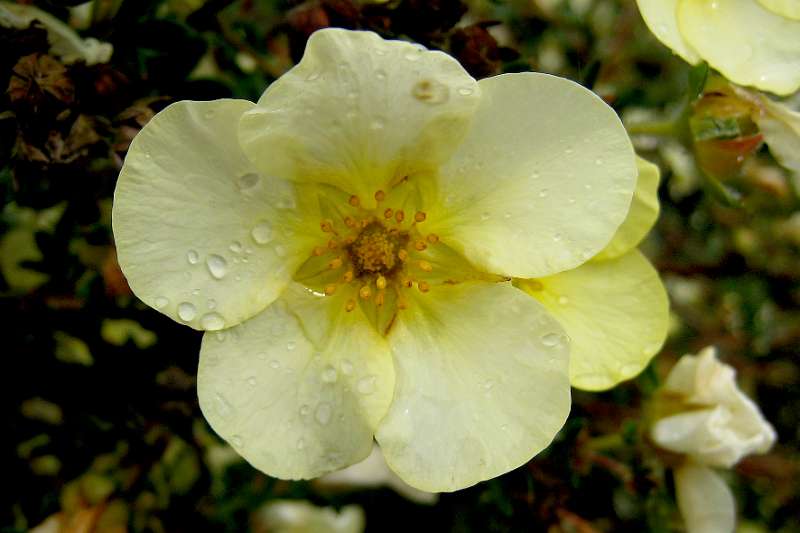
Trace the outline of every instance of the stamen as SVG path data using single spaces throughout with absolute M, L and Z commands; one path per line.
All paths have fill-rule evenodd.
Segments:
M 374 197 L 377 202 L 382 202 L 385 198 L 385 192 L 381 190 L 379 190 L 375 192 Z
M 338 257 L 337 257 L 330 261 L 328 265 L 329 269 L 334 270 L 339 268 L 342 266 L 343 262 L 342 258 Z
M 421 211 L 419 211 L 415 213 L 414 218 L 416 222 L 420 223 L 426 220 L 426 213 Z
M 402 210 L 397 210 L 395 214 L 395 218 L 397 223 L 399 224 L 403 222 L 405 215 L 404 211 Z
M 427 261 L 423 260 L 420 260 L 418 264 L 419 268 L 426 272 L 431 272 L 433 269 L 432 265 Z
M 376 296 L 375 299 L 375 303 L 377 307 L 381 307 L 384 305 L 385 301 L 385 291 L 381 290 Z
M 430 290 L 430 286 L 427 282 L 423 281 L 418 281 L 417 286 L 420 292 L 426 293 Z
M 348 270 L 344 275 L 342 280 L 346 283 L 350 283 L 354 278 L 354 273 L 352 270 Z
M 366 300 L 367 299 L 371 296 L 371 290 L 369 286 L 367 285 L 363 285 L 359 290 L 359 295 L 362 299 Z
M 388 219 L 392 218 L 393 214 L 393 212 L 392 208 L 387 208 L 384 212 L 384 218 Z
M 337 288 L 336 284 L 329 284 L 325 286 L 324 291 L 326 295 L 331 295 L 335 293 Z
M 323 232 L 328 233 L 336 233 L 334 230 L 333 226 L 333 222 L 329 219 L 325 219 L 320 223 L 320 227 Z
M 351 312 L 355 309 L 356 303 L 357 302 L 353 299 L 349 299 L 346 304 L 345 308 L 346 312 Z
M 397 254 L 398 258 L 402 261 L 406 261 L 408 257 L 408 252 L 404 249 L 402 249 L 397 252 Z
M 387 285 L 387 281 L 385 277 L 383 275 L 379 275 L 376 280 L 376 287 L 381 290 L 385 289 Z
M 419 240 L 415 242 L 415 249 L 419 251 L 423 251 L 427 248 L 427 244 L 423 240 Z
M 325 252 L 325 248 L 324 248 L 320 246 L 316 246 L 313 251 L 313 255 L 318 257 L 323 255 Z
M 354 228 L 357 226 L 357 222 L 351 217 L 347 215 L 344 220 L 345 225 L 350 228 Z
M 352 206 L 357 208 L 360 204 L 360 200 L 357 196 L 353 195 L 349 197 L 348 203 Z
M 438 242 L 439 240 L 439 238 L 437 234 L 431 233 L 426 238 L 429 243 L 434 244 Z

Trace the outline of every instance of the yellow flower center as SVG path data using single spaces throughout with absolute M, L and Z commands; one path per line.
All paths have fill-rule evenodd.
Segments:
M 408 232 L 399 230 L 395 228 L 387 228 L 381 223 L 376 221 L 369 224 L 359 233 L 353 243 L 346 247 L 355 269 L 356 276 L 367 274 L 390 274 L 399 262 L 398 251 L 404 248 L 409 240 Z

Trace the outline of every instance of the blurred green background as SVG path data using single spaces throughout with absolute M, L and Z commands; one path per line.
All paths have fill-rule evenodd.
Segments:
M 800 220 L 796 177 L 777 166 L 764 147 L 736 159 L 724 172 L 707 172 L 691 138 L 658 129 L 662 122 L 692 112 L 686 103 L 701 90 L 705 72 L 682 63 L 648 33 L 632 0 L 391 0 L 385 3 L 353 0 L 97 0 L 74 10 L 75 1 L 28 1 L 71 25 L 82 35 L 112 44 L 110 61 L 69 61 L 50 50 L 46 29 L 38 22 L 22 27 L 0 24 L 0 313 L 2 320 L 2 412 L 5 425 L 0 468 L 9 484 L 0 503 L 0 532 L 24 532 L 58 512 L 68 524 L 62 532 L 136 532 L 268 531 L 260 513 L 266 503 L 279 499 L 305 499 L 322 506 L 361 505 L 365 511 L 367 531 L 423 531 L 682 532 L 668 468 L 645 438 L 648 399 L 679 355 L 715 343 L 723 359 L 737 368 L 741 387 L 755 399 L 778 432 L 779 442 L 770 454 L 746 458 L 727 477 L 736 494 L 741 532 L 799 532 L 800 528 Z M 536 70 L 562 75 L 593 89 L 629 121 L 639 153 L 662 167 L 662 215 L 643 248 L 662 274 L 672 300 L 672 329 L 665 349 L 639 378 L 601 395 L 575 391 L 572 415 L 552 446 L 528 464 L 501 477 L 440 498 L 436 505 L 418 505 L 385 488 L 332 493 L 305 482 L 287 482 L 267 477 L 240 460 L 209 428 L 198 409 L 194 379 L 201 335 L 148 308 L 132 295 L 116 263 L 109 212 L 115 181 L 130 140 L 155 113 L 175 100 L 232 97 L 253 99 L 300 58 L 308 35 L 324 26 L 370 29 L 386 37 L 413 40 L 451 54 L 477 79 L 505 72 Z

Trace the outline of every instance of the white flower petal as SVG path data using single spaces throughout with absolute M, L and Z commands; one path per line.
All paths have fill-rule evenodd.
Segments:
M 736 515 L 734 498 L 729 488 L 716 472 L 704 466 L 689 463 L 675 470 L 674 475 L 678 505 L 685 522 L 687 533 L 734 533 Z
M 779 15 L 796 20 L 800 20 L 800 3 L 796 0 L 757 0 L 761 5 Z
M 800 21 L 782 17 L 762 7 L 758 2 L 751 0 L 680 0 L 678 8 L 678 20 L 681 33 L 694 49 L 713 67 L 721 72 L 725 77 L 738 84 L 752 86 L 779 94 L 789 94 L 800 88 Z
M 410 486 L 400 479 L 387 465 L 379 446 L 375 445 L 369 456 L 363 461 L 341 470 L 329 474 L 317 480 L 316 484 L 322 487 L 358 489 L 388 487 L 409 500 L 423 504 L 434 504 L 438 499 L 438 494 L 419 490 Z
M 294 189 L 290 183 L 258 174 L 238 147 L 236 129 L 240 115 L 255 105 L 243 100 L 219 100 L 211 102 L 177 102 L 154 117 L 134 139 L 117 182 L 113 207 L 113 228 L 120 265 L 134 293 L 145 302 L 174 319 L 197 329 L 213 330 L 234 325 L 256 314 L 277 297 L 312 246 L 312 240 L 296 234 L 290 223 L 296 222 Z
M 217 433 L 230 443 L 252 465 L 270 475 L 287 479 L 310 478 L 349 466 L 364 459 L 371 452 L 374 430 L 391 401 L 393 389 L 393 369 L 388 347 L 358 310 L 346 314 L 344 300 L 341 296 L 320 297 L 293 283 L 280 299 L 254 318 L 226 331 L 206 334 L 203 339 L 198 376 L 198 393 L 203 414 Z
M 338 511 L 330 507 L 317 507 L 307 501 L 285 500 L 276 500 L 269 502 L 256 512 L 254 516 L 257 525 L 262 526 L 255 531 L 265 531 L 271 533 L 362 533 L 365 528 L 365 515 L 363 509 L 356 505 L 346 505 Z
M 640 373 L 660 349 L 666 337 L 669 319 L 667 294 L 656 270 L 637 249 L 622 256 L 608 261 L 591 261 L 575 269 L 545 278 L 517 281 L 518 286 L 539 301 L 563 326 L 571 340 L 570 361 L 570 381 L 574 387 L 586 390 L 605 390 Z
M 660 173 L 658 166 L 642 158 L 637 156 L 638 175 L 633 198 L 630 209 L 624 221 L 610 242 L 593 260 L 613 259 L 635 248 L 647 235 L 657 220 L 660 208 L 658 198 L 658 192 Z
M 568 341 L 561 328 L 538 303 L 508 284 L 465 283 L 453 286 L 435 286 L 426 294 L 415 293 L 408 309 L 403 311 L 390 337 L 396 372 L 395 395 L 388 413 L 381 422 L 376 436 L 389 466 L 408 484 L 425 491 L 454 491 L 517 468 L 547 446 L 564 423 L 570 407 L 570 392 L 568 378 Z
M 545 74 L 521 73 L 492 77 L 481 81 L 482 98 L 468 135 L 454 156 L 440 172 L 440 206 L 431 209 L 429 230 L 438 233 L 444 242 L 460 250 L 470 261 L 490 272 L 518 277 L 539 277 L 574 268 L 596 254 L 608 243 L 627 214 L 635 186 L 636 170 L 634 154 L 629 138 L 614 111 L 597 96 L 574 82 Z
M 242 118 L 240 136 L 244 150 L 261 171 L 297 181 L 329 183 L 360 197 L 363 206 L 374 207 L 373 193 L 406 176 L 429 175 L 452 154 L 463 136 L 479 98 L 479 87 L 454 59 L 441 52 L 430 52 L 417 45 L 398 41 L 385 41 L 372 32 L 356 32 L 338 29 L 325 29 L 315 32 L 308 41 L 302 61 L 268 88 L 254 109 Z
M 800 175 L 800 113 L 789 108 L 785 105 L 774 101 L 762 95 L 758 95 L 757 100 L 762 107 L 762 112 L 758 113 L 754 119 L 762 133 L 770 151 L 782 166 Z
M 679 0 L 637 0 L 638 7 L 643 18 L 650 31 L 664 44 L 688 62 L 695 65 L 702 59 L 681 34 L 678 24 L 677 15 Z

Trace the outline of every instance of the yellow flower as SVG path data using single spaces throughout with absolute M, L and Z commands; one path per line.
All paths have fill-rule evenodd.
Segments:
M 688 62 L 694 65 L 704 60 L 730 80 L 741 85 L 752 86 L 778 94 L 788 94 L 800 89 L 800 4 L 795 0 L 637 0 L 640 11 L 648 27 L 659 40 Z
M 513 286 L 510 279 L 540 279 L 546 287 L 558 272 L 576 273 L 591 299 L 612 298 L 617 301 L 581 308 L 589 329 L 601 324 L 610 339 L 626 328 L 616 347 L 664 336 L 641 331 L 660 283 L 638 252 L 625 253 L 638 237 L 606 252 L 615 258 L 580 266 L 605 249 L 629 212 L 637 170 L 632 146 L 616 114 L 594 94 L 570 81 L 543 74 L 509 74 L 476 82 L 449 56 L 407 43 L 383 40 L 373 33 L 328 29 L 313 34 L 301 62 L 269 87 L 256 105 L 246 101 L 179 102 L 162 111 L 134 139 L 116 188 L 113 221 L 120 264 L 134 292 L 145 302 L 181 323 L 206 331 L 202 344 L 198 376 L 200 407 L 213 428 L 256 468 L 282 478 L 312 478 L 364 460 L 376 438 L 391 469 L 410 485 L 431 492 L 456 490 L 516 468 L 548 445 L 565 421 L 570 405 L 568 341 L 563 328 L 541 303 Z M 649 348 L 632 359 L 639 369 L 653 353 Z M 621 379 L 616 366 L 605 387 Z M 581 327 L 565 324 L 577 338 Z
M 722 478 L 711 468 L 730 468 L 746 455 L 767 452 L 775 442 L 776 436 L 774 429 L 764 418 L 756 404 L 745 395 L 736 385 L 734 368 L 718 361 L 714 347 L 707 347 L 696 356 L 684 355 L 671 371 L 660 393 L 661 407 L 666 413 L 651 427 L 650 436 L 659 447 L 685 457 L 674 473 L 678 504 L 690 533 L 733 532 L 735 523 L 735 509 L 733 496 Z

